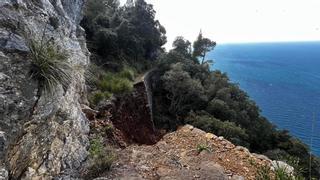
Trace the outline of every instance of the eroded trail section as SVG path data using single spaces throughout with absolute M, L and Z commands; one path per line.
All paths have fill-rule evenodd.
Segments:
M 111 179 L 115 178 L 118 179 L 179 179 L 183 180 L 194 179 L 250 179 L 255 179 L 255 175 L 258 167 L 271 163 L 266 157 L 252 154 L 246 149 L 242 147 L 234 145 L 221 137 L 216 136 L 193 127 L 189 125 L 187 125 L 180 128 L 176 131 L 165 135 L 160 141 L 153 145 L 132 145 L 124 149 L 117 151 L 117 160 L 114 164 L 111 172 L 105 174 L 105 177 Z

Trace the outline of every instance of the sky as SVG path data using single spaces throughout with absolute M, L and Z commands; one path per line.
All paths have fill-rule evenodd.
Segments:
M 275 42 L 298 41 L 311 41 L 320 40 L 320 0 L 145 0 L 149 3 L 153 4 L 154 8 L 157 12 L 156 17 L 160 22 L 166 28 L 167 32 L 168 42 L 165 47 L 170 49 L 173 41 L 177 36 L 182 36 L 191 41 L 194 41 L 201 29 L 204 36 L 208 37 L 218 43 L 236 43 L 259 42 Z M 127 0 L 121 0 L 122 3 Z

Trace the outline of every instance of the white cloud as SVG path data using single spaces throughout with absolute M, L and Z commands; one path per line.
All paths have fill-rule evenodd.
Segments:
M 145 0 L 154 5 L 154 8 L 157 12 L 157 18 L 167 28 L 168 43 L 165 47 L 171 47 L 172 42 L 175 37 L 181 35 L 190 40 L 194 40 L 201 28 L 204 34 L 219 43 L 232 42 L 259 42 L 282 41 L 297 41 L 320 40 L 320 0 L 196 0 Z

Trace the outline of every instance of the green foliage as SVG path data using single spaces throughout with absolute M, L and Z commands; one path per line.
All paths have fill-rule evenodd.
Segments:
M 198 144 L 196 150 L 197 148 L 198 153 L 201 153 L 203 151 L 211 152 L 211 149 L 208 145 L 204 144 Z
M 198 128 L 202 129 L 208 132 L 211 132 L 219 136 L 222 136 L 228 139 L 234 143 L 243 145 L 245 143 L 241 141 L 248 139 L 248 135 L 246 134 L 245 130 L 235 124 L 235 123 L 227 121 L 222 121 L 215 118 L 209 114 L 203 114 L 198 115 L 194 113 L 190 113 L 190 115 L 186 118 L 185 122 L 189 124 L 191 124 Z
M 123 95 L 132 91 L 133 87 L 133 80 L 135 79 L 136 75 L 134 68 L 124 67 L 121 71 L 117 72 L 106 72 L 102 70 L 103 69 L 95 65 L 93 65 L 89 67 L 91 68 L 86 72 L 86 79 L 87 83 L 91 89 L 94 89 L 89 93 L 88 97 L 89 103 L 90 101 L 91 106 L 95 107 L 101 102 L 105 100 L 107 100 L 114 95 L 115 96 L 119 96 Z
M 309 177 L 310 171 L 312 177 L 320 178 L 320 162 L 318 158 L 312 155 L 310 162 L 309 153 L 309 149 L 307 146 L 291 136 L 288 132 L 279 130 L 265 118 L 261 116 L 259 107 L 249 97 L 245 92 L 240 89 L 238 85 L 231 82 L 226 74 L 219 71 L 211 71 L 207 63 L 200 62 L 196 59 L 200 57 L 205 58 L 206 52 L 213 48 L 216 43 L 204 43 L 206 46 L 201 47 L 199 41 L 204 39 L 200 33 L 198 40 L 194 45 L 199 47 L 192 52 L 193 58 L 189 56 L 187 42 L 181 37 L 177 38 L 173 50 L 161 56 L 158 61 L 159 73 L 159 79 L 154 87 L 154 106 L 155 122 L 157 127 L 174 129 L 181 124 L 189 123 L 197 127 L 205 130 L 225 137 L 234 143 L 247 147 L 253 152 L 262 153 L 269 152 L 273 150 L 280 150 L 280 152 L 293 157 L 299 158 L 298 167 L 304 171 L 300 173 L 305 177 Z M 192 111 L 197 112 L 196 114 L 187 115 Z
M 109 99 L 112 95 L 111 93 L 106 91 L 107 92 L 103 92 L 97 91 L 99 92 L 94 92 L 90 95 L 89 96 L 89 100 L 90 104 L 94 105 L 95 106 L 97 105 L 102 101 L 106 99 Z
M 60 84 L 64 90 L 68 90 L 67 89 L 71 83 L 73 69 L 70 65 L 67 60 L 69 55 L 64 51 L 58 48 L 58 47 L 55 43 L 50 41 L 45 41 L 43 38 L 41 41 L 31 40 L 31 38 L 28 42 L 28 46 L 30 50 L 31 58 L 31 68 L 29 73 L 31 78 L 39 83 L 39 87 L 40 91 L 48 92 L 49 93 L 53 93 Z
M 107 154 L 98 158 L 97 157 L 89 168 L 88 166 L 88 171 L 86 175 L 86 179 L 90 179 L 99 177 L 101 174 L 107 172 L 105 171 L 110 171 L 111 169 L 112 164 L 115 159 L 115 157 L 114 156 L 109 154 L 108 156 Z
M 102 143 L 101 141 L 103 140 L 99 139 L 92 139 L 90 142 L 90 150 L 89 148 L 90 158 L 91 162 L 89 167 L 85 176 L 86 179 L 92 179 L 98 177 L 103 173 L 110 170 L 113 162 L 115 160 L 115 156 L 111 150 L 106 148 Z
M 287 173 L 285 168 L 277 168 L 275 171 L 275 179 L 278 180 L 294 180 L 297 178 L 295 178 L 291 175 Z
M 286 151 L 278 149 L 274 150 L 267 151 L 265 154 L 266 155 L 270 158 L 272 159 L 276 159 L 285 162 L 291 166 L 295 169 L 294 176 L 297 177 L 307 177 L 311 179 L 317 177 L 318 175 L 317 167 L 319 167 L 319 159 L 313 155 L 311 155 L 311 161 L 310 162 L 310 157 L 306 154 L 301 154 L 297 155 L 297 154 L 292 152 L 300 152 L 296 150 L 293 150 L 297 148 L 295 147 L 291 148 L 293 149 L 288 149 L 291 151 Z M 296 146 L 296 144 L 294 144 L 298 142 L 304 146 L 301 142 L 297 140 L 293 140 L 294 143 L 292 144 L 290 142 L 287 144 L 291 144 L 291 146 Z M 311 170 L 309 167 L 311 164 Z M 291 152 L 291 154 L 288 153 Z M 311 173 L 311 178 L 310 176 Z
M 94 48 L 96 48 L 97 53 L 103 56 L 108 56 L 108 54 L 117 54 L 117 32 L 116 34 L 113 30 L 106 28 L 101 28 L 96 32 L 94 37 L 93 38 L 94 44 Z
M 104 153 L 104 148 L 103 144 L 102 144 L 100 139 L 92 139 L 90 142 L 90 147 L 89 152 L 91 157 L 97 157 Z
M 202 65 L 205 61 L 206 54 L 212 50 L 213 50 L 216 45 L 216 42 L 210 40 L 210 39 L 202 37 L 202 32 L 200 32 L 198 37 L 196 41 L 193 44 L 193 57 L 197 58 L 201 58 L 201 63 Z M 206 61 L 208 62 L 208 60 Z
M 105 134 L 106 133 L 108 135 L 112 134 L 114 131 L 114 127 L 111 125 L 109 124 L 105 126 L 103 130 Z
M 161 46 L 166 42 L 165 31 L 164 27 L 155 18 L 155 12 L 153 9 L 152 5 L 148 4 L 143 0 L 136 0 L 133 4 L 122 7 L 119 7 L 119 2 L 115 0 L 91 0 L 86 3 L 85 15 L 81 24 L 85 29 L 87 34 L 88 46 L 91 51 L 96 54 L 98 58 L 94 62 L 99 65 L 103 65 L 108 62 L 112 61 L 120 64 L 123 63 L 127 63 L 133 66 L 138 66 L 137 70 L 141 71 L 148 70 L 143 67 L 148 66 L 149 62 L 156 59 L 159 54 L 162 50 Z
M 185 56 L 190 56 L 191 58 L 191 42 L 185 39 L 181 36 L 180 36 L 178 37 L 177 37 L 173 43 L 173 50 L 180 53 Z
M 184 114 L 190 111 L 192 106 L 198 105 L 202 102 L 206 100 L 206 98 L 204 95 L 204 89 L 200 81 L 196 79 L 192 79 L 189 73 L 183 70 L 182 64 L 177 63 L 177 64 L 172 65 L 171 70 L 167 71 L 162 78 L 164 82 L 164 86 L 165 90 L 169 91 L 168 97 L 171 102 L 169 108 L 169 112 L 179 115 Z
M 133 89 L 133 85 L 131 81 L 127 79 L 122 77 L 124 75 L 119 74 L 107 73 L 104 78 L 100 81 L 99 80 L 98 86 L 102 91 L 107 92 L 105 91 L 115 94 L 121 94 L 129 92 Z
M 95 106 L 96 105 L 101 101 L 104 99 L 104 94 L 100 92 L 97 92 L 93 94 L 92 102 Z
M 122 71 L 118 73 L 118 77 L 130 80 L 130 81 L 134 81 L 135 77 L 135 71 L 133 69 L 126 67 L 122 70 Z
M 258 180 L 272 180 L 271 175 L 271 170 L 269 166 L 259 166 L 257 172 L 256 171 L 256 175 L 255 179 Z
M 268 166 L 266 165 L 262 166 L 258 166 L 258 169 L 256 173 L 256 180 L 274 180 L 272 179 L 279 180 L 304 180 L 304 178 L 302 176 L 293 174 L 289 174 L 285 168 L 277 168 L 273 170 Z

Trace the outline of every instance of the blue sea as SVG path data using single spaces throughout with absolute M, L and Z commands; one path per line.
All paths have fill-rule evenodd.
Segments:
M 211 69 L 218 69 L 227 73 L 232 81 L 239 84 L 259 106 L 262 111 L 262 114 L 266 117 L 280 129 L 285 129 L 290 130 L 291 134 L 301 139 L 302 141 L 311 146 L 312 152 L 320 156 L 320 42 L 298 42 L 294 43 L 258 43 L 236 44 L 225 44 L 217 45 L 214 51 L 210 52 L 209 58 L 215 61 Z

